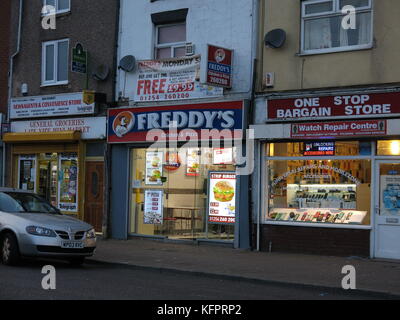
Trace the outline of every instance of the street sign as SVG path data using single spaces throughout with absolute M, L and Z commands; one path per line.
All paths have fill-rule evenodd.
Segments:
M 73 47 L 72 60 L 72 72 L 87 74 L 87 51 L 84 51 L 83 47 L 79 42 L 74 49 Z

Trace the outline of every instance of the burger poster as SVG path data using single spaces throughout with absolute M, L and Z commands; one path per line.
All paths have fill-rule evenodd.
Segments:
M 209 194 L 208 217 L 208 221 L 211 223 L 221 223 L 226 224 L 235 223 L 235 219 L 236 183 L 236 174 L 233 172 L 211 172 L 209 180 Z
M 161 176 L 162 178 L 163 172 L 163 152 L 147 152 L 146 155 L 146 185 L 162 185 Z

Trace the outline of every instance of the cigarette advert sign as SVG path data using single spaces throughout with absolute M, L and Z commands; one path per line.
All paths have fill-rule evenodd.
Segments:
M 135 84 L 134 101 L 139 102 L 164 101 L 219 97 L 223 96 L 223 89 L 206 85 L 200 83 L 200 72 L 201 58 L 198 54 L 197 56 L 156 60 L 146 60 L 138 61 L 138 70 L 135 74 Z
M 85 99 L 85 96 L 83 92 L 78 93 L 62 94 L 30 97 L 14 98 L 11 100 L 10 113 L 10 119 L 34 118 L 76 115 L 80 115 L 95 114 L 95 103 L 94 99 Z
M 387 93 L 379 93 L 331 96 L 307 97 L 284 99 L 271 99 L 267 101 L 267 116 L 268 120 L 275 121 L 283 120 L 288 121 L 311 120 L 322 119 L 345 118 L 376 118 L 400 116 L 400 92 L 389 92 Z
M 207 84 L 217 86 L 228 88 L 232 88 L 232 80 L 233 76 L 232 72 L 233 56 L 233 50 L 231 50 L 211 45 L 208 45 L 207 75 Z
M 386 135 L 387 129 L 387 120 L 365 120 L 363 121 L 343 121 L 333 122 L 309 123 L 291 124 L 291 138 L 323 138 L 356 137 L 369 136 L 382 135 Z
M 230 224 L 235 223 L 236 205 L 235 203 L 236 199 L 236 174 L 233 172 L 210 172 L 209 176 L 208 205 L 208 219 L 209 223 L 226 224 Z

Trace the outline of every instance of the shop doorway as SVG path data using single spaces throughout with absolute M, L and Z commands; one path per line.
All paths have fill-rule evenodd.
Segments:
M 37 193 L 42 197 L 48 201 L 54 206 L 58 205 L 57 201 L 58 187 L 58 161 L 57 154 L 47 153 L 49 154 L 40 154 L 39 159 L 39 173 L 38 186 Z
M 375 257 L 379 258 L 396 259 L 400 259 L 400 175 L 400 161 L 387 160 L 377 161 L 377 180 L 378 189 L 375 195 L 376 210 L 375 211 Z
M 103 209 L 104 203 L 104 162 L 100 161 L 87 161 L 86 164 L 86 173 L 85 200 L 84 221 L 90 224 L 95 228 L 96 232 L 102 232 Z

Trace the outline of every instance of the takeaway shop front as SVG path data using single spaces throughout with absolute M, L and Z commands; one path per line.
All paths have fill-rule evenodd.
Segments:
M 204 103 L 110 109 L 108 116 L 108 142 L 111 146 L 112 154 L 112 172 L 111 213 L 112 237 L 125 239 L 129 236 L 133 236 L 192 241 L 211 241 L 227 243 L 241 248 L 244 239 L 249 238 L 247 199 L 248 192 L 247 177 L 241 177 L 236 174 L 236 156 L 237 148 L 241 148 L 243 131 L 247 106 L 244 101 L 230 101 L 226 102 Z
M 259 158 L 254 183 L 262 186 L 254 198 L 257 204 L 259 223 L 255 227 L 258 246 L 263 250 L 340 255 L 348 255 L 400 259 L 400 160 L 400 92 L 364 92 L 342 94 L 278 97 L 270 97 L 258 102 L 257 108 L 265 108 L 266 123 L 252 125 L 257 140 Z
M 16 98 L 12 99 L 10 111 L 10 132 L 4 135 L 3 140 L 7 143 L 11 159 L 8 164 L 8 169 L 11 174 L 8 184 L 12 187 L 34 192 L 46 199 L 65 214 L 77 217 L 93 225 L 98 232 L 102 232 L 103 209 L 104 157 L 106 130 L 106 117 L 95 117 L 96 103 L 94 94 L 82 93 Z

